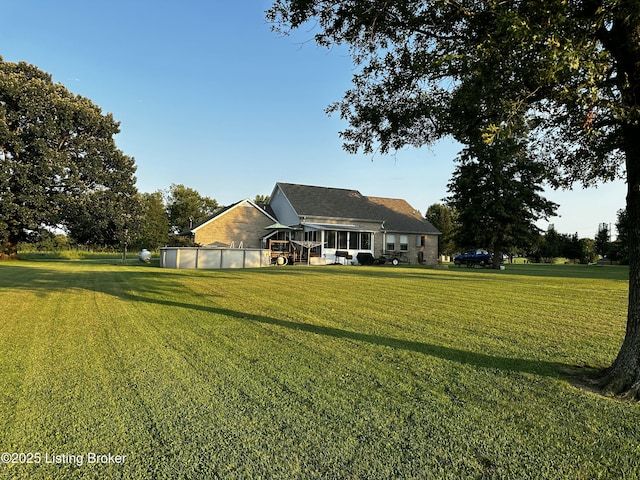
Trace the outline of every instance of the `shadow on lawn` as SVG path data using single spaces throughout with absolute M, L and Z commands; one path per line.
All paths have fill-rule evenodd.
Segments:
M 562 372 L 572 368 L 568 365 L 556 362 L 539 361 L 489 355 L 438 345 L 352 331 L 339 328 L 323 326 L 277 318 L 211 306 L 190 304 L 163 299 L 157 299 L 131 294 L 123 294 L 124 299 L 135 301 L 141 301 L 173 307 L 196 310 L 246 321 L 261 323 L 313 334 L 343 339 L 418 353 L 450 361 L 482 368 L 494 369 L 503 371 L 527 373 L 558 378 L 563 376 Z
M 628 281 L 629 266 L 613 266 L 544 264 L 512 264 L 504 263 L 505 270 L 448 265 L 440 268 L 412 264 L 395 266 L 389 264 L 369 266 L 331 265 L 309 267 L 313 270 L 331 269 L 333 275 L 366 275 L 396 279 L 403 278 L 413 280 L 430 277 L 437 277 L 438 281 L 472 280 L 474 276 L 481 277 L 483 282 L 494 280 L 501 281 L 515 275 L 536 277 L 559 278 L 594 279 Z M 289 270 L 298 272 L 307 268 L 306 266 L 298 266 L 272 269 L 278 271 Z
M 234 318 L 239 320 L 260 323 L 322 336 L 331 337 L 418 353 L 450 361 L 482 368 L 494 369 L 509 372 L 518 372 L 555 377 L 563 377 L 565 372 L 573 367 L 563 363 L 523 359 L 491 355 L 422 342 L 408 340 L 300 322 L 223 308 L 212 305 L 181 302 L 167 299 L 167 290 L 184 287 L 178 277 L 190 276 L 180 271 L 162 271 L 163 284 L 158 286 L 158 269 L 139 268 L 122 271 L 107 272 L 110 281 L 96 281 L 96 275 L 102 275 L 93 271 L 81 271 L 67 272 L 39 267 L 33 269 L 10 265 L 3 265 L 0 269 L 0 289 L 5 288 L 34 291 L 38 296 L 43 296 L 53 291 L 76 289 L 99 292 L 129 301 L 162 305 L 168 307 L 189 309 Z

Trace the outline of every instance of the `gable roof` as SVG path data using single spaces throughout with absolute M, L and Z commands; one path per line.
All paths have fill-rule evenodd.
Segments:
M 195 225 L 190 229 L 180 233 L 179 235 L 187 235 L 193 233 L 198 229 L 202 227 L 207 224 L 213 220 L 218 218 L 237 207 L 246 202 L 258 210 L 267 217 L 275 222 L 277 222 L 276 218 L 271 214 L 267 211 L 249 199 L 245 199 L 230 205 L 222 208 L 218 210 L 210 216 Z
M 321 217 L 335 219 L 370 221 L 383 223 L 385 231 L 430 234 L 439 234 L 439 231 L 405 200 L 379 197 L 366 197 L 356 190 L 285 183 L 278 182 L 275 188 L 280 190 L 299 217 Z
M 407 232 L 433 234 L 440 234 L 441 232 L 437 229 L 406 201 L 402 199 L 387 198 L 381 197 L 366 197 L 369 201 L 377 206 L 377 210 L 383 218 L 384 222 L 384 230 L 394 232 Z
M 299 217 L 310 216 L 316 216 L 330 218 L 353 219 L 374 219 L 364 216 L 362 210 L 364 197 L 356 190 L 285 183 L 277 182 L 275 189 L 279 188 Z

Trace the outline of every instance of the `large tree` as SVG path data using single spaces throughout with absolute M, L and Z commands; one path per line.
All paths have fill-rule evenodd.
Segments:
M 125 193 L 99 189 L 99 190 L 86 192 L 65 207 L 65 216 L 63 223 L 67 232 L 75 243 L 90 246 L 113 246 L 130 243 L 132 232 L 140 225 L 142 216 L 142 208 L 139 197 L 133 192 Z
M 4 62 L 0 57 L 0 256 L 11 257 L 16 256 L 18 242 L 27 239 L 30 232 L 46 227 L 62 227 L 88 237 L 94 243 L 115 243 L 120 241 L 125 224 L 118 221 L 108 224 L 107 217 L 112 219 L 123 218 L 135 193 L 134 161 L 116 148 L 114 138 L 120 127 L 110 114 L 103 115 L 100 109 L 88 99 L 71 94 L 63 85 L 54 83 L 50 75 L 29 64 Z M 104 220 L 93 222 L 97 218 Z
M 164 203 L 163 195 L 161 191 L 157 191 L 153 193 L 143 193 L 139 196 L 142 209 L 141 221 L 134 231 L 134 235 L 132 238 L 132 244 L 137 247 L 146 248 L 153 250 L 167 244 L 169 232 L 169 223 Z
M 458 216 L 456 211 L 452 206 L 436 203 L 429 206 L 424 217 L 441 232 L 439 239 L 439 254 L 448 256 L 452 255 L 457 251 L 457 246 L 454 237 L 458 220 Z
M 640 4 L 636 0 L 534 1 L 510 0 L 348 0 L 337 2 L 326 0 L 276 0 L 266 17 L 284 34 L 313 20 L 316 26 L 316 40 L 320 45 L 348 44 L 357 67 L 352 87 L 339 102 L 330 107 L 348 121 L 351 127 L 341 133 L 348 151 L 390 151 L 408 144 L 420 146 L 457 131 L 449 120 L 457 97 L 487 99 L 476 112 L 483 119 L 483 107 L 491 103 L 491 122 L 478 124 L 486 144 L 511 133 L 525 117 L 530 126 L 529 149 L 545 166 L 554 185 L 570 187 L 575 181 L 586 185 L 611 179 L 624 172 L 628 183 L 627 210 L 629 221 L 630 272 L 627 332 L 617 358 L 600 379 L 605 392 L 640 399 Z
M 170 226 L 172 233 L 177 234 L 190 229 L 194 226 L 214 213 L 219 207 L 217 201 L 209 197 L 203 196 L 197 191 L 192 188 L 179 184 L 172 184 L 166 197 L 166 208 Z

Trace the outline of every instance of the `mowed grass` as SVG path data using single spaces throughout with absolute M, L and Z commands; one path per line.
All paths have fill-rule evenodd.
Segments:
M 0 452 L 41 454 L 39 463 L 0 464 L 0 478 L 284 478 L 640 478 L 640 406 L 602 397 L 573 386 L 566 372 L 578 367 L 601 368 L 611 363 L 622 341 L 626 317 L 627 269 L 619 267 L 509 265 L 505 271 L 375 267 L 286 267 L 251 270 L 203 271 L 169 270 L 141 264 L 122 265 L 91 261 L 26 261 L 0 264 L 0 373 Z M 124 463 L 88 464 L 88 452 L 126 456 Z

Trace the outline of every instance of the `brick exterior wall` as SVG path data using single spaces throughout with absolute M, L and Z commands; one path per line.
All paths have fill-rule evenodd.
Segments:
M 426 235 L 423 249 L 424 255 L 425 263 L 429 265 L 434 265 L 438 263 L 438 259 L 439 235 Z
M 422 235 L 412 234 L 390 233 L 395 236 L 395 252 L 402 254 L 402 258 L 407 260 L 412 264 L 418 263 L 421 252 L 425 264 L 430 265 L 434 265 L 438 263 L 438 235 Z M 383 254 L 387 253 L 385 239 L 388 240 L 389 233 L 385 236 L 383 233 L 376 233 L 374 241 L 374 256 L 378 257 Z M 407 235 L 408 239 L 408 250 L 404 251 L 400 251 L 400 235 Z M 424 245 L 420 246 L 416 243 L 419 237 L 423 237 Z
M 264 228 L 273 224 L 274 220 L 247 201 L 244 201 L 196 229 L 193 240 L 198 244 L 205 246 L 217 242 L 229 245 L 233 243 L 237 249 L 241 241 L 244 248 L 262 248 L 261 238 L 269 232 Z

